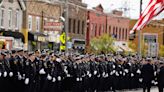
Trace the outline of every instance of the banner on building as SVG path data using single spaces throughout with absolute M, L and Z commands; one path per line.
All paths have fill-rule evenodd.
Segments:
M 46 22 L 44 26 L 44 31 L 62 31 L 63 23 L 61 22 Z

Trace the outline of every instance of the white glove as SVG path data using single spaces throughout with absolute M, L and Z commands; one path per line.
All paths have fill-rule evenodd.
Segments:
M 25 77 L 25 74 L 23 74 L 22 78 L 24 81 Z
M 140 74 L 141 74 L 141 72 L 138 68 L 137 73 Z
M 90 74 L 87 76 L 91 77 L 93 75 Z
M 154 76 L 158 75 L 157 74 L 157 72 L 154 72 Z
M 48 73 L 47 78 L 48 80 L 52 80 L 52 78 Z
M 140 77 L 139 82 L 142 82 L 144 80 L 141 78 Z
M 0 76 L 1 78 L 2 74 L 0 71 Z
M 56 80 L 55 76 L 52 80 L 52 82 L 55 82 Z
M 116 66 L 115 65 L 111 66 L 113 67 L 114 70 Z
M 7 77 L 7 72 L 5 71 L 3 75 L 3 77 Z
M 28 85 L 29 83 L 29 78 L 26 78 L 25 80 L 25 84 Z
M 72 75 L 68 74 L 67 73 L 67 77 L 70 77 Z
M 108 73 L 104 76 L 108 77 L 109 76 Z
M 80 78 L 80 81 L 82 81 L 82 78 Z
M 120 71 L 120 74 L 122 74 L 122 71 Z
M 46 74 L 45 70 L 42 68 L 39 72 L 39 74 Z
M 103 72 L 102 76 L 105 76 L 105 72 Z
M 123 70 L 127 73 L 129 72 L 128 69 Z
M 11 78 L 13 76 L 13 72 L 10 72 L 9 75 Z
M 111 71 L 114 73 L 112 74 L 116 73 L 116 70 Z
M 61 76 L 59 76 L 57 77 L 58 81 L 61 81 Z
M 97 73 L 97 71 L 94 71 L 94 75 L 98 74 Z
M 97 77 L 99 78 L 100 77 L 100 73 Z
M 118 72 L 116 72 L 116 76 L 119 76 Z
M 159 83 L 157 82 L 153 83 L 156 85 Z
M 91 74 L 89 72 L 89 71 L 87 71 L 87 75 Z
M 76 77 L 76 81 L 79 81 L 81 79 L 77 78 Z
M 18 80 L 21 80 L 22 78 L 22 76 L 20 75 L 18 75 Z
M 123 76 L 125 76 L 125 72 L 124 71 Z
M 131 77 L 134 77 L 134 75 L 135 74 L 131 73 Z
M 153 80 L 150 82 L 153 84 L 156 82 Z
M 110 75 L 113 75 L 113 72 L 110 72 Z

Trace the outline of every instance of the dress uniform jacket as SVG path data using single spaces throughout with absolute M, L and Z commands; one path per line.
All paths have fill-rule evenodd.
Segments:
M 158 75 L 157 74 L 158 84 L 159 92 L 163 92 L 164 84 L 164 66 L 160 67 L 160 69 Z

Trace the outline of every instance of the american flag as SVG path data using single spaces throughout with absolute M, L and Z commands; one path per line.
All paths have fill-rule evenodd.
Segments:
M 164 9 L 164 0 L 150 0 L 149 4 L 148 5 L 141 15 L 137 22 L 134 26 L 132 30 L 130 32 L 131 35 L 135 30 L 140 30 L 144 28 L 154 17 L 161 13 Z

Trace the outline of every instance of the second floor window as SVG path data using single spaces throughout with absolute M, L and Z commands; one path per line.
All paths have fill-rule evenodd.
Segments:
M 15 22 L 15 28 L 18 29 L 19 27 L 19 10 L 16 11 L 15 19 L 16 17 Z
M 0 11 L 0 26 L 1 28 L 4 27 L 4 8 L 1 8 Z
M 36 17 L 36 32 L 39 32 L 40 30 L 40 18 L 38 17 Z
M 12 11 L 13 10 L 9 9 L 8 14 L 8 23 L 10 29 L 12 26 Z
M 28 30 L 31 31 L 32 31 L 32 16 L 30 14 L 28 17 Z

